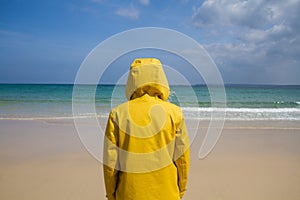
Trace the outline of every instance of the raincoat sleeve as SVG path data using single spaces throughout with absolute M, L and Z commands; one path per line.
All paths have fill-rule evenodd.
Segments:
M 116 188 L 118 180 L 118 172 L 117 168 L 118 162 L 118 152 L 117 148 L 118 134 L 118 127 L 116 123 L 114 122 L 113 115 L 114 114 L 110 113 L 106 128 L 104 140 L 103 155 L 103 167 L 104 177 L 106 192 L 106 196 L 108 200 L 115 200 L 115 196 Z
M 175 144 L 174 159 L 174 163 L 177 168 L 178 180 L 178 186 L 180 194 L 180 198 L 182 198 L 186 190 L 187 184 L 189 167 L 190 163 L 190 158 L 189 141 L 188 134 L 185 123 L 184 119 L 183 119 L 179 128 L 177 129 L 176 134 Z

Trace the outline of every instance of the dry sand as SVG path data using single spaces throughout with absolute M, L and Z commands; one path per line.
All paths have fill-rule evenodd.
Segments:
M 241 199 L 246 200 L 280 200 L 284 199 L 295 200 L 300 200 L 300 123 L 296 121 L 262 121 L 258 122 L 226 122 L 221 137 L 212 152 L 204 160 L 199 160 L 197 155 L 206 129 L 205 122 L 199 129 L 198 135 L 191 145 L 191 167 L 188 188 L 184 199 L 189 200 L 208 199 L 237 200 Z M 0 120 L 0 200 L 34 200 L 61 199 L 65 200 L 88 199 L 105 199 L 102 170 L 101 164 L 88 153 L 81 143 L 72 122 L 68 121 L 48 121 L 26 120 L 22 121 L 8 120 Z

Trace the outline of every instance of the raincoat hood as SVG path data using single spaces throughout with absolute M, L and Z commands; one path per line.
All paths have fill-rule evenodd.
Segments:
M 168 99 L 170 91 L 169 85 L 161 63 L 158 59 L 154 58 L 139 58 L 134 60 L 131 66 L 126 86 L 126 96 L 128 100 L 131 100 L 142 96 L 145 94 L 152 96 L 156 96 L 165 101 Z

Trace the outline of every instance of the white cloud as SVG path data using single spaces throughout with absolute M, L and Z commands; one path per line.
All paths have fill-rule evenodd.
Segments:
M 192 17 L 192 22 L 194 26 L 199 28 L 208 32 L 211 38 L 209 39 L 215 42 L 206 46 L 206 47 L 217 63 L 223 70 L 228 80 L 245 81 L 250 81 L 262 83 L 268 82 L 271 83 L 295 83 L 300 84 L 300 79 L 295 76 L 295 73 L 300 75 L 300 14 L 299 10 L 300 6 L 300 0 L 285 0 L 287 1 L 275 0 L 270 1 L 264 0 L 253 0 L 249 1 L 239 0 L 206 0 L 200 7 L 194 8 L 194 13 Z M 284 73 L 284 78 L 279 76 Z M 287 71 L 282 73 L 285 68 Z
M 131 5 L 130 7 L 126 8 L 121 8 L 116 11 L 116 14 L 120 16 L 132 19 L 138 19 L 140 14 L 139 10 L 138 10 L 133 6 Z
M 211 24 L 216 24 L 225 26 L 230 25 L 236 25 L 248 27 L 253 28 L 263 28 L 270 23 L 274 23 L 279 21 L 289 15 L 293 13 L 298 12 L 296 7 L 299 6 L 299 1 L 291 0 L 284 1 L 276 0 L 271 1 L 261 0 L 253 0 L 249 1 L 241 0 L 206 0 L 199 8 L 195 8 L 195 11 L 193 17 L 193 21 L 195 26 L 201 26 Z
M 149 5 L 150 4 L 150 0 L 139 0 L 140 3 L 144 5 Z
M 262 0 L 253 0 L 249 1 L 239 0 L 207 0 L 198 8 L 194 8 L 194 12 L 192 18 L 192 22 L 195 27 L 216 28 L 225 28 L 236 34 L 246 31 L 253 30 L 260 30 L 266 32 L 266 34 L 276 31 L 282 32 L 284 31 L 288 32 L 292 30 L 296 31 L 300 30 L 299 20 L 300 16 L 299 10 L 300 6 L 300 0 L 285 0 L 287 1 L 275 0 L 270 1 Z

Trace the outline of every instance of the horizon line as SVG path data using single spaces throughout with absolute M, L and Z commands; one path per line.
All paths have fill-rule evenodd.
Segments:
M 126 86 L 126 84 L 121 84 L 103 83 L 98 84 L 84 83 L 80 84 L 68 83 L 1 83 L 0 81 L 0 85 L 88 85 L 107 86 Z M 224 83 L 224 86 L 300 86 L 300 84 L 281 84 L 263 83 Z M 170 84 L 170 86 L 207 86 L 207 84 L 203 83 L 199 83 L 201 84 L 193 84 L 189 85 L 183 84 Z M 223 85 L 217 84 L 212 84 L 212 86 L 221 86 Z

